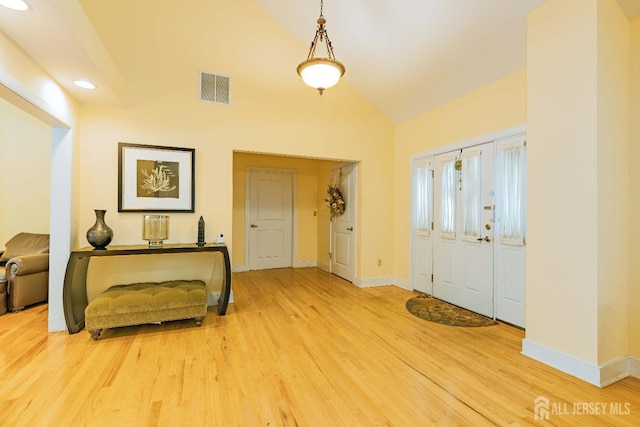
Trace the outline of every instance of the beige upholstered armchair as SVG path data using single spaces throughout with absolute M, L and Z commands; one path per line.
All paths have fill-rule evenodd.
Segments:
M 6 280 L 6 288 L 8 307 L 9 311 L 18 311 L 31 304 L 47 301 L 48 293 L 49 261 L 49 234 L 19 233 L 6 243 L 4 252 L 0 255 L 0 280 Z

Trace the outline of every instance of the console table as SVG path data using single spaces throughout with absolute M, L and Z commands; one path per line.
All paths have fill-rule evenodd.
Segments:
M 223 244 L 210 244 L 200 247 L 194 244 L 166 244 L 161 248 L 150 248 L 146 245 L 109 246 L 106 250 L 96 250 L 91 247 L 79 249 L 71 252 L 66 271 L 63 287 L 63 302 L 65 318 L 69 333 L 74 334 L 80 331 L 84 326 L 84 311 L 88 304 L 86 281 L 90 258 L 97 257 L 145 255 L 199 252 L 221 252 L 223 256 L 225 273 L 224 280 L 218 304 L 218 312 L 221 316 L 226 314 L 231 290 L 231 271 L 230 260 L 227 246 Z

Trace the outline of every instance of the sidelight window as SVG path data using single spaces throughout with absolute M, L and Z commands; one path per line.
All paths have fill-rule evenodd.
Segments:
M 523 141 L 517 143 L 503 146 L 498 149 L 500 160 L 500 168 L 499 172 L 502 176 L 502 186 L 501 203 L 499 207 L 499 215 L 501 222 L 499 229 L 501 243 L 511 245 L 524 245 L 525 241 L 525 167 L 526 146 Z
M 431 173 L 429 164 L 425 164 L 417 167 L 416 169 L 415 198 L 416 232 L 418 235 L 427 236 L 430 234 L 431 222 L 431 202 L 432 198 L 431 179 Z

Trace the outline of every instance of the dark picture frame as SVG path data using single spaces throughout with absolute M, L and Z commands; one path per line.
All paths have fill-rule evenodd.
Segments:
M 119 142 L 118 147 L 118 212 L 195 212 L 195 149 L 138 144 Z

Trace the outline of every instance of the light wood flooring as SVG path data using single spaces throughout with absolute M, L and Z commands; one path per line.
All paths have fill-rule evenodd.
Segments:
M 524 332 L 506 325 L 477 328 L 462 328 L 440 325 L 411 316 L 404 304 L 414 293 L 394 286 L 361 289 L 316 268 L 270 270 L 233 274 L 234 301 L 223 318 L 211 307 L 202 327 L 197 328 L 192 320 L 108 330 L 99 341 L 92 341 L 85 329 L 77 334 L 47 333 L 47 304 L 33 307 L 21 312 L 0 316 L 0 426 L 358 426 L 381 425 L 403 426 L 448 425 L 640 425 L 640 380 L 630 377 L 602 390 L 519 354 Z M 534 420 L 534 400 L 541 395 L 549 400 L 551 414 L 548 421 Z M 566 412 L 588 412 L 603 408 L 602 415 Z M 611 415 L 612 408 L 630 414 Z

